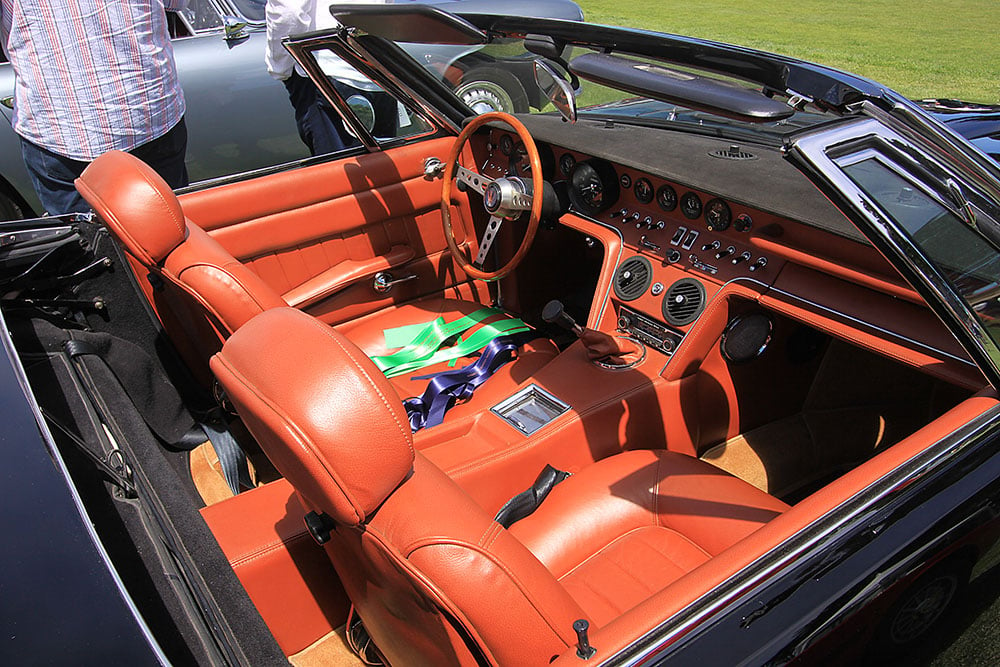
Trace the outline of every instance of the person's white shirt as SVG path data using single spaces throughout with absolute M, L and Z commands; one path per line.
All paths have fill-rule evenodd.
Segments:
M 340 25 L 329 11 L 330 0 L 267 0 L 265 11 L 266 15 L 267 39 L 265 58 L 268 71 L 272 77 L 284 81 L 296 70 L 301 76 L 308 76 L 295 61 L 281 42 L 285 37 L 320 30 L 335 28 Z M 362 90 L 379 90 L 378 86 L 329 50 L 315 53 L 317 62 L 325 74 L 337 80 Z M 337 0 L 335 4 L 385 4 L 387 0 Z

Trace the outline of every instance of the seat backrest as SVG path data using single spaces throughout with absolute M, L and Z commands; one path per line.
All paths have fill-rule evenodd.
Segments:
M 268 310 L 239 329 L 212 360 L 212 369 L 247 425 L 273 463 L 299 493 L 305 507 L 331 518 L 336 526 L 326 547 L 347 591 L 378 646 L 392 664 L 471 664 L 478 659 L 501 664 L 544 664 L 574 644 L 573 621 L 586 616 L 545 567 L 442 472 L 412 448 L 412 437 L 402 405 L 389 383 L 364 354 L 339 333 L 298 310 L 283 308 Z
M 176 196 L 164 180 L 148 165 L 132 155 L 119 151 L 110 151 L 95 159 L 75 182 L 77 189 L 128 253 L 152 275 L 163 278 L 154 285 L 153 300 L 165 327 L 175 341 L 182 336 L 200 341 L 199 363 L 203 364 L 221 346 L 221 341 L 255 315 L 266 309 L 288 305 L 283 298 L 247 267 L 237 260 L 201 228 L 187 220 Z

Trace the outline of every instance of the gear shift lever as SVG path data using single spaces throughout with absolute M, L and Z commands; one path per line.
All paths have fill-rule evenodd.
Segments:
M 620 339 L 611 336 L 606 333 L 581 327 L 569 314 L 565 312 L 563 304 L 557 300 L 552 300 L 545 305 L 542 312 L 542 319 L 548 323 L 557 324 L 571 331 L 578 336 L 585 347 L 589 359 L 602 366 L 603 359 L 618 367 L 625 365 L 624 356 L 636 352 L 627 348 L 623 348 Z M 629 345 L 634 348 L 634 344 Z
M 563 304 L 557 300 L 551 300 L 545 306 L 542 311 L 542 319 L 549 323 L 557 324 L 573 332 L 578 336 L 582 336 L 584 331 L 569 314 L 565 312 Z

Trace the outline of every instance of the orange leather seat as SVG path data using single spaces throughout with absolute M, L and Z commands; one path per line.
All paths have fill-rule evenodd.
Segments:
M 163 284 L 154 293 L 157 309 L 167 331 L 176 342 L 182 337 L 195 348 L 185 361 L 197 368 L 219 349 L 221 342 L 251 318 L 267 309 L 288 305 L 281 295 L 232 255 L 205 231 L 187 219 L 174 192 L 153 169 L 129 153 L 110 151 L 93 161 L 76 181 L 77 189 L 130 255 Z M 390 328 L 427 322 L 442 314 L 448 322 L 482 307 L 479 303 L 433 297 L 370 315 L 357 322 L 340 326 L 368 355 L 385 354 L 383 331 Z M 521 377 L 535 371 L 559 352 L 551 342 L 541 339 L 527 346 L 516 363 Z M 393 380 L 402 398 L 421 394 L 428 381 L 412 382 L 407 376 Z M 443 370 L 444 366 L 423 371 Z
M 392 664 L 544 664 L 575 646 L 574 620 L 584 618 L 597 627 L 654 594 L 787 509 L 782 502 L 701 461 L 668 451 L 631 451 L 599 461 L 558 485 L 535 513 L 505 530 L 439 469 L 414 449 L 406 418 L 388 383 L 364 354 L 338 332 L 293 309 L 275 309 L 253 319 L 230 338 L 210 365 L 250 430 L 311 511 L 331 529 L 327 550 L 350 598 L 381 651 Z

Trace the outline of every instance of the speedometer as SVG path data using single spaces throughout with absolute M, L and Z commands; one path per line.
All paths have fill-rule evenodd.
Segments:
M 609 163 L 597 159 L 578 162 L 573 168 L 570 178 L 570 201 L 581 212 L 588 215 L 595 215 L 607 209 L 617 201 L 619 194 L 618 179 L 613 167 Z

